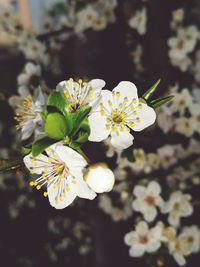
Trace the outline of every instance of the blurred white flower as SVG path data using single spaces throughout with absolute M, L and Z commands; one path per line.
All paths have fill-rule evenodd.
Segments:
M 186 217 L 190 216 L 193 212 L 193 208 L 191 202 L 191 195 L 187 194 L 184 194 L 180 191 L 176 191 L 170 195 L 170 199 L 166 202 L 162 208 L 162 213 L 169 213 L 168 220 L 169 223 L 173 226 L 179 226 L 180 222 L 180 220 L 182 217 Z
M 154 123 L 156 118 L 156 114 L 154 110 L 146 104 L 140 103 L 138 98 L 136 86 L 132 82 L 124 81 L 119 83 L 117 87 L 111 92 L 107 90 L 101 90 L 102 97 L 101 102 L 97 110 L 92 113 L 89 117 L 89 122 L 91 130 L 91 133 L 89 137 L 89 141 L 98 142 L 102 141 L 106 139 L 111 135 L 111 144 L 115 147 L 119 149 L 124 149 L 132 145 L 133 141 L 133 137 L 130 133 L 130 128 L 134 131 L 140 131 Z
M 175 152 L 175 147 L 172 145 L 163 145 L 165 146 L 161 147 L 158 149 L 157 150 L 160 161 L 161 166 L 165 169 L 166 169 L 171 165 L 177 162 L 176 153 L 175 155 L 176 150 Z
M 130 232 L 125 235 L 124 240 L 126 245 L 130 246 L 129 253 L 130 257 L 139 257 L 143 256 L 145 252 L 151 253 L 156 251 L 160 248 L 161 244 L 161 240 L 162 228 L 160 225 L 158 225 L 150 229 L 149 228 L 146 222 L 142 221 L 136 225 L 136 227 L 135 231 Z
M 186 137 L 190 137 L 194 134 L 194 130 L 195 131 L 197 127 L 196 126 L 197 121 L 196 120 L 192 118 L 181 117 L 176 119 L 175 118 L 174 128 L 175 132 L 185 135 Z
M 197 132 L 200 133 L 200 107 L 199 103 L 195 103 L 191 105 L 190 104 L 189 110 L 192 116 L 193 123 L 193 127 L 194 127 L 196 128 L 192 128 Z
M 59 144 L 55 144 L 46 149 L 47 156 L 42 154 L 37 155 L 39 156 L 34 157 L 30 154 L 24 157 L 24 162 L 26 166 L 32 174 L 37 174 L 41 176 L 35 180 L 30 182 L 30 186 L 35 186 L 39 190 L 42 186 L 47 185 L 47 192 L 44 192 L 44 196 L 48 196 L 50 204 L 57 209 L 62 209 L 66 207 L 72 203 L 77 196 L 83 198 L 93 200 L 97 194 L 89 188 L 83 178 L 83 170 L 87 163 L 83 157 L 72 149 L 68 147 Z
M 136 197 L 136 200 L 133 201 L 132 206 L 134 210 L 142 213 L 144 217 L 144 218 L 147 222 L 151 222 L 156 218 L 157 214 L 157 207 L 162 207 L 163 205 L 163 201 L 160 195 L 161 191 L 161 187 L 160 186 L 156 181 L 153 181 L 149 183 L 147 187 L 141 186 L 140 185 L 136 186 L 135 187 L 133 193 Z
M 179 8 L 175 10 L 172 12 L 172 18 L 171 25 L 172 29 L 176 29 L 182 22 L 184 18 L 185 13 L 183 8 Z
M 93 23 L 94 20 L 98 17 L 98 13 L 97 12 L 92 6 L 93 5 L 89 5 L 85 8 L 81 10 L 76 14 L 76 17 L 75 32 L 78 34 L 91 27 L 92 27 Z
M 172 100 L 170 104 L 170 110 L 175 113 L 175 112 L 179 112 L 182 116 L 187 108 L 192 104 L 192 98 L 191 94 L 188 89 L 185 88 L 181 90 L 181 91 L 174 94 L 174 98 Z
M 19 75 L 17 79 L 19 87 L 20 86 L 28 86 L 35 77 L 40 77 L 41 73 L 41 69 L 40 65 L 37 65 L 30 62 L 27 62 L 22 73 Z
M 68 79 L 70 80 L 60 82 L 56 87 L 56 91 L 63 93 L 63 94 L 66 99 L 68 105 L 72 112 L 76 111 L 78 109 L 83 106 L 88 105 L 94 108 L 99 104 L 101 97 L 101 91 L 104 86 L 105 86 L 105 82 L 103 80 L 99 79 L 94 79 L 88 82 L 82 82 L 84 81 L 80 80 L 77 82 L 72 79 Z
M 42 64 L 47 65 L 49 61 L 49 60 L 48 56 L 46 52 L 46 48 L 44 44 L 38 40 L 33 38 L 27 41 L 25 40 L 20 43 L 19 48 L 21 52 L 25 55 L 26 59 L 35 61 Z
M 133 16 L 132 15 L 128 22 L 129 26 L 134 29 L 138 31 L 137 32 L 141 35 L 143 35 L 147 32 L 146 31 L 147 15 L 146 8 L 141 9 L 143 10 L 137 10 Z
M 95 163 L 97 164 L 90 165 L 84 175 L 84 179 L 90 188 L 97 193 L 99 193 L 110 192 L 113 188 L 115 180 L 115 178 L 113 172 L 108 167 L 105 163 Z
M 188 57 L 187 59 L 187 55 L 192 52 L 195 48 L 196 45 L 199 38 L 199 32 L 197 27 L 193 25 L 191 25 L 185 28 L 179 28 L 177 32 L 177 36 L 169 38 L 168 43 L 170 49 L 168 54 L 171 61 L 172 65 L 177 66 L 183 71 L 186 71 L 190 64 L 192 63 Z
M 172 113 L 171 109 L 165 106 L 164 106 L 160 108 L 157 113 L 157 122 L 159 126 L 163 131 L 164 133 L 168 133 L 172 127 L 173 125 L 173 120 Z
M 181 266 L 185 265 L 186 264 L 186 260 L 185 257 L 186 257 L 193 253 L 199 252 L 200 246 L 200 233 L 199 229 L 195 226 L 190 226 L 192 227 L 185 227 L 182 232 L 177 238 L 171 239 L 169 243 L 168 242 L 169 253 L 172 254 L 176 262 Z

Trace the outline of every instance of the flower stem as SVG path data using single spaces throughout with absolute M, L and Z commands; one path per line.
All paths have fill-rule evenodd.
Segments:
M 5 171 L 9 170 L 14 169 L 22 165 L 23 162 L 21 156 L 19 159 L 13 160 L 4 160 L 0 159 L 0 173 L 1 171 Z

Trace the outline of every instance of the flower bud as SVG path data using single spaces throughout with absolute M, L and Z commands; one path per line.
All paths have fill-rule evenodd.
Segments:
M 111 191 L 114 185 L 115 179 L 113 172 L 108 167 L 105 163 L 96 163 L 98 164 L 94 164 L 89 167 L 84 176 L 84 178 L 86 182 L 91 189 L 97 193 L 100 193 L 107 192 Z

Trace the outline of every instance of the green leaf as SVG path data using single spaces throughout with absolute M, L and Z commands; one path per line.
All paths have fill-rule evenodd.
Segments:
M 157 86 L 160 84 L 161 80 L 160 78 L 156 83 L 151 86 L 149 90 L 148 90 L 143 94 L 142 98 L 147 101 L 148 100 L 151 98 L 157 89 Z
M 87 116 L 81 123 L 79 127 L 79 129 L 81 129 L 85 131 L 88 135 L 90 135 L 90 131 L 91 133 L 89 122 Z
M 80 128 L 82 123 L 87 117 L 91 110 L 91 107 L 89 106 L 85 106 L 83 107 L 76 112 L 73 117 L 73 129 L 71 135 L 73 136 L 77 133 Z M 83 125 L 82 126 L 83 128 Z M 85 126 L 86 128 L 86 125 Z
M 49 107 L 56 107 L 64 116 L 66 120 L 67 128 L 67 132 L 68 134 L 72 131 L 73 127 L 73 121 L 72 116 L 67 106 L 67 103 L 65 99 L 61 93 L 59 92 L 54 92 L 49 96 L 48 101 L 48 103 L 47 103 Z M 55 110 L 54 111 L 55 113 Z
M 43 152 L 46 148 L 55 143 L 56 143 L 56 140 L 50 139 L 49 137 L 45 137 L 41 139 L 36 141 L 36 142 L 33 143 L 32 148 L 32 154 L 34 157 L 38 155 Z
M 45 108 L 45 110 L 43 110 L 40 114 L 42 118 L 42 119 L 45 123 L 46 119 L 47 115 L 48 115 L 48 112 Z
M 59 92 L 54 92 L 50 94 L 47 101 L 47 105 L 50 106 L 56 107 L 59 111 L 63 113 L 65 111 L 67 111 L 67 103 L 65 99 L 61 93 Z
M 68 111 L 64 110 L 63 113 L 64 116 L 66 121 L 68 136 L 70 134 L 73 128 L 73 121 L 72 114 Z
M 162 98 L 157 99 L 150 102 L 150 106 L 155 109 L 165 104 L 170 101 L 171 101 L 174 96 L 172 95 L 173 96 L 169 96 Z
M 47 116 L 45 124 L 45 132 L 47 136 L 53 139 L 60 140 L 61 140 L 68 135 L 67 121 L 66 121 L 65 117 L 61 114 L 57 112 L 53 113 L 49 113 Z
M 78 137 L 75 141 L 78 143 L 82 144 L 88 141 L 89 134 L 86 132 L 84 132 L 80 131 Z

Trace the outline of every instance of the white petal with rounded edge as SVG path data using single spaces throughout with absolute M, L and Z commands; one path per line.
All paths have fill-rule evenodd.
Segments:
M 98 142 L 105 140 L 109 136 L 110 132 L 110 130 L 107 130 L 106 127 L 106 117 L 101 115 L 98 111 L 93 113 L 88 117 L 91 132 L 89 137 L 88 139 L 89 141 Z
M 156 218 L 157 214 L 157 209 L 153 207 L 149 207 L 148 210 L 147 209 L 144 213 L 144 217 L 147 222 L 151 222 Z
M 133 191 L 133 192 L 136 197 L 140 197 L 146 190 L 147 189 L 143 186 L 137 185 L 137 187 L 136 185 Z
M 112 146 L 118 149 L 125 149 L 132 145 L 133 143 L 133 141 L 134 137 L 127 131 L 123 131 L 125 132 L 119 132 L 119 136 L 113 133 L 111 133 L 111 142 Z
M 53 185 L 49 185 L 51 186 L 47 186 L 47 188 L 48 198 L 51 205 L 52 206 L 57 209 L 63 209 L 68 206 L 73 202 L 76 197 L 76 193 L 75 192 L 71 190 L 69 192 L 68 191 L 64 197 L 63 195 L 63 199 L 62 201 L 58 201 L 57 205 L 55 200 L 59 189 L 60 188 L 56 188 L 56 190 Z
M 33 133 L 35 126 L 35 125 L 34 121 L 30 120 L 32 121 L 28 121 L 22 126 L 21 133 L 21 139 L 24 140 L 28 139 Z
M 100 92 L 100 91 L 105 85 L 106 84 L 104 80 L 100 79 L 95 79 L 91 80 L 88 84 L 91 84 L 92 85 L 92 89 L 96 91 L 96 90 Z
M 77 184 L 73 186 L 76 187 L 76 193 L 78 197 L 87 199 L 92 200 L 96 197 L 96 193 L 88 187 L 87 183 L 83 180 L 83 178 L 79 176 L 79 177 L 77 180 L 76 178 Z
M 40 154 L 36 157 L 33 157 L 31 153 L 29 154 L 28 155 L 24 157 L 23 162 L 24 160 L 24 163 L 29 170 L 32 169 L 33 169 L 34 173 L 37 174 L 41 174 L 44 170 L 49 164 L 48 161 L 48 157 L 42 154 Z
M 154 123 L 156 118 L 156 114 L 154 110 L 154 109 L 143 103 L 139 103 L 142 105 L 142 108 L 140 108 L 136 107 L 137 116 L 140 120 L 140 122 L 136 122 L 134 126 L 130 128 L 135 131 L 140 131 L 148 127 Z
M 137 243 L 135 244 L 133 244 L 129 251 L 129 255 L 132 257 L 139 257 L 143 256 L 143 255 L 145 252 L 145 246 Z
M 124 238 L 124 240 L 125 244 L 131 246 L 136 242 L 137 242 L 137 233 L 132 231 L 132 232 L 127 233 Z
M 75 167 L 76 168 L 80 168 L 81 171 L 87 164 L 86 160 L 78 153 L 74 150 L 69 147 L 65 146 L 62 145 L 58 143 L 56 146 L 55 150 L 58 156 L 62 161 L 66 163 L 67 167 L 70 169 Z
M 153 181 L 151 182 L 150 182 L 147 188 L 147 192 L 155 193 L 153 194 L 155 195 L 159 195 L 161 192 L 161 188 L 159 184 L 157 182 Z
M 123 102 L 124 98 L 127 97 L 128 101 L 127 105 L 128 104 L 134 99 L 136 99 L 136 104 L 135 102 L 134 106 L 137 106 L 138 102 L 138 97 L 136 85 L 131 82 L 127 81 L 121 81 L 113 90 L 113 92 L 119 92 L 120 94 L 119 98 L 119 102 Z
M 157 251 L 160 247 L 161 246 L 161 242 L 159 241 L 151 241 L 153 242 L 149 242 L 151 243 L 147 246 L 146 251 L 150 253 L 153 252 Z
M 136 227 L 136 231 L 140 236 L 140 234 L 143 235 L 147 234 L 149 231 L 149 229 L 147 223 L 145 221 L 141 221 Z
M 101 102 L 109 113 L 109 115 L 112 111 L 111 106 L 110 108 L 109 102 L 113 103 L 113 96 L 111 91 L 104 89 L 106 90 L 102 90 L 101 93 L 101 98 L 102 96 L 101 101 Z M 106 115 L 108 115 L 107 112 Z

